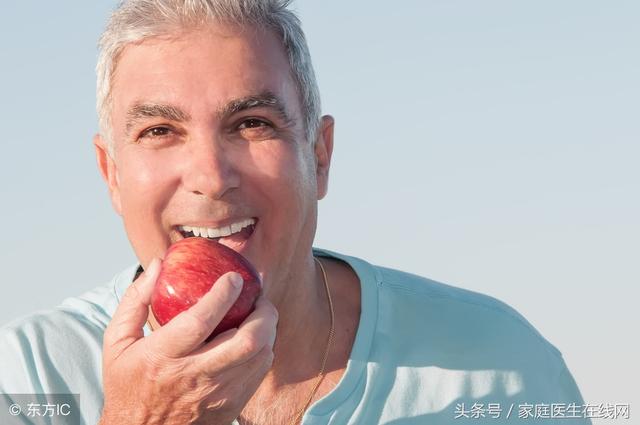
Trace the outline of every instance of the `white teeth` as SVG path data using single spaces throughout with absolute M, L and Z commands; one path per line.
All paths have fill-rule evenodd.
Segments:
M 228 236 L 232 234 L 231 226 L 227 226 L 220 229 L 220 236 Z
M 218 228 L 197 227 L 191 226 L 179 226 L 179 229 L 183 232 L 193 232 L 194 236 L 214 238 L 230 236 L 229 235 L 240 232 L 242 229 L 255 223 L 254 219 L 249 218 L 229 225 Z
M 225 226 L 217 229 L 213 228 L 205 228 L 201 229 L 208 233 L 208 237 L 212 238 L 228 236 L 232 234 L 231 227 L 229 226 Z

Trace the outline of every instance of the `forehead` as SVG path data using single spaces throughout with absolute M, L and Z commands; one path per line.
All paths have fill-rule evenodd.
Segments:
M 154 37 L 126 46 L 119 57 L 112 83 L 112 117 L 114 127 L 118 128 L 127 109 L 134 104 L 147 101 L 175 105 L 197 117 L 198 112 L 218 109 L 230 100 L 267 92 L 273 93 L 282 99 L 292 115 L 299 115 L 300 107 L 296 89 L 287 57 L 281 41 L 275 33 L 260 28 L 231 26 L 221 24 L 201 29 L 180 33 L 169 37 Z

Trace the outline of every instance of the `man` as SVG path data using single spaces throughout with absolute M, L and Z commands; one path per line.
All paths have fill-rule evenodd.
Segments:
M 519 405 L 582 403 L 581 396 L 559 352 L 513 310 L 494 299 L 393 270 L 373 266 L 357 258 L 312 248 L 317 218 L 317 201 L 326 195 L 333 144 L 333 117 L 321 116 L 318 92 L 303 32 L 285 0 L 129 0 L 114 13 L 101 40 L 98 70 L 98 107 L 101 133 L 94 138 L 98 167 L 108 187 L 114 209 L 120 215 L 139 263 L 117 275 L 109 284 L 69 300 L 56 309 L 13 322 L 2 329 L 0 393 L 79 393 L 82 424 L 133 424 L 395 424 L 450 423 L 468 418 L 476 423 L 501 421 L 516 422 Z M 186 237 L 211 237 L 244 255 L 263 276 L 263 292 L 254 312 L 239 327 L 204 342 L 239 294 L 240 276 L 230 272 L 197 304 L 161 328 L 149 310 L 150 294 L 168 246 Z

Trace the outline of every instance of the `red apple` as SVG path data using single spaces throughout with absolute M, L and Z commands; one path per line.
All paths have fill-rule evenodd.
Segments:
M 159 325 L 164 325 L 178 314 L 197 302 L 216 282 L 224 274 L 231 271 L 239 273 L 244 281 L 242 290 L 234 305 L 232 306 L 207 340 L 229 329 L 239 326 L 253 310 L 262 285 L 258 274 L 250 262 L 237 252 L 215 241 L 200 237 L 190 237 L 179 241 L 170 246 L 165 256 L 151 299 L 152 311 Z

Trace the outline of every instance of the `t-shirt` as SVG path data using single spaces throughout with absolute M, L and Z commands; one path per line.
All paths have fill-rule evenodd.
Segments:
M 348 263 L 358 276 L 361 284 L 361 314 L 356 336 L 344 374 L 335 388 L 308 408 L 303 418 L 302 425 L 386 424 L 393 425 L 471 423 L 475 424 L 514 423 L 554 424 L 555 420 L 572 425 L 591 423 L 582 413 L 583 399 L 559 351 L 545 339 L 515 310 L 494 298 L 400 271 L 372 265 L 361 259 L 315 248 L 315 255 L 335 258 Z M 82 424 L 97 424 L 103 403 L 101 359 L 103 333 L 127 287 L 132 281 L 139 266 L 135 264 L 114 277 L 112 281 L 77 297 L 66 299 L 60 306 L 15 320 L 0 328 L 0 393 L 52 393 L 79 394 L 79 407 Z M 152 331 L 145 326 L 145 336 Z

